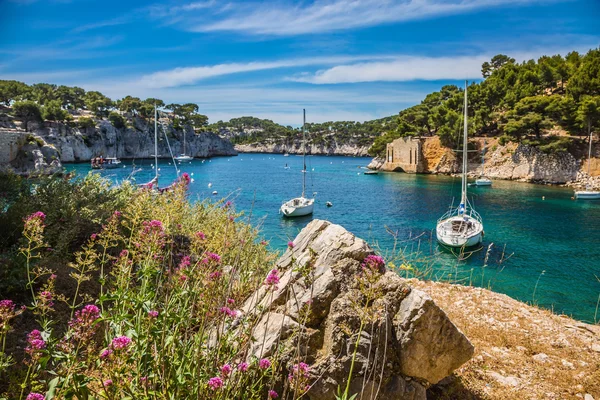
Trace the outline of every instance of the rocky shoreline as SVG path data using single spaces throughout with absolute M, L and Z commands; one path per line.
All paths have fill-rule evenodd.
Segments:
M 370 146 L 360 146 L 348 144 L 323 145 L 309 144 L 306 148 L 306 154 L 313 155 L 329 155 L 352 156 L 368 156 L 368 151 Z M 302 154 L 303 152 L 302 146 L 299 142 L 292 145 L 287 145 L 278 143 L 262 144 L 258 143 L 248 144 L 235 144 L 235 150 L 240 153 L 247 153 L 294 154 Z

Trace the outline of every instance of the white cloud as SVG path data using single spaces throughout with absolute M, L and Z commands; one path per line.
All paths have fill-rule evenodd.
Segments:
M 139 81 L 140 84 L 150 88 L 156 88 L 173 87 L 192 84 L 204 79 L 225 75 L 239 73 L 283 68 L 300 67 L 314 65 L 324 65 L 370 59 L 387 59 L 391 56 L 381 56 L 366 55 L 362 56 L 343 56 L 321 57 L 305 58 L 281 60 L 264 62 L 230 63 L 205 66 L 189 67 L 181 67 L 169 70 L 155 72 L 144 76 Z
M 199 32 L 222 31 L 242 32 L 251 34 L 283 36 L 338 31 L 398 22 L 403 22 L 471 12 L 475 10 L 506 5 L 525 4 L 537 2 L 541 0 L 317 0 L 310 3 L 281 2 L 277 3 L 236 3 L 235 7 L 229 7 L 226 12 L 219 10 L 224 16 L 214 23 L 216 15 L 212 15 L 210 19 L 201 17 L 195 14 L 184 15 L 183 11 L 178 13 L 183 21 L 187 20 L 187 30 Z

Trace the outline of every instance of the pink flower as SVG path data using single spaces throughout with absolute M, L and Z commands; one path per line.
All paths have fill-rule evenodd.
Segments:
M 34 330 L 29 333 L 27 337 L 27 341 L 28 345 L 25 350 L 34 360 L 38 357 L 40 352 L 46 348 L 46 343 L 43 339 L 40 330 Z
M 152 318 L 157 318 L 157 317 L 159 314 L 159 312 L 155 310 L 151 310 L 148 312 L 148 316 Z
M 295 246 L 293 242 L 294 241 L 289 241 L 287 245 L 288 245 L 288 248 L 293 249 Z
M 100 355 L 100 359 L 105 359 L 109 357 L 113 352 L 113 351 L 109 349 L 106 349 L 102 351 Z
M 182 269 L 186 268 L 187 267 L 191 264 L 191 260 L 190 256 L 189 256 L 185 255 L 187 256 L 182 257 L 181 262 L 180 260 L 179 268 Z
M 274 399 L 278 397 L 278 393 L 277 392 L 273 390 L 269 390 L 268 392 L 268 396 L 270 399 Z
M 221 307 L 219 310 L 219 311 L 227 316 L 234 318 L 238 315 L 237 314 L 236 311 L 231 309 L 228 307 Z
M 200 231 L 195 233 L 196 237 L 200 239 L 200 240 L 204 240 L 206 239 L 206 235 L 202 232 Z
M 125 336 L 121 336 L 114 338 L 111 343 L 111 345 L 112 349 L 117 351 L 125 349 L 130 345 L 132 341 L 129 337 Z
M 220 263 L 221 261 L 221 256 L 220 256 L 217 254 L 209 252 L 206 253 L 206 254 L 209 261 L 213 261 L 217 263 Z
M 13 312 L 15 306 L 13 301 L 11 300 L 1 300 L 0 303 L 0 319 L 4 312 Z M 1 318 L 0 320 L 1 322 Z
M 230 374 L 232 371 L 232 367 L 228 364 L 226 364 L 221 367 L 221 373 L 224 378 L 227 378 Z
M 260 244 L 264 246 L 265 246 L 269 243 L 265 240 L 261 240 Z
M 52 307 L 53 305 L 53 294 L 49 291 L 42 291 L 40 294 L 40 301 L 45 305 L 49 307 Z
M 26 398 L 26 400 L 45 400 L 45 396 L 42 394 L 31 392 Z
M 362 265 L 363 270 L 369 270 L 373 272 L 377 272 L 381 273 L 385 272 L 385 263 L 384 259 L 380 256 L 374 255 L 370 255 L 364 258 Z
M 180 281 L 183 282 L 187 281 L 188 277 L 186 275 L 182 274 L 179 278 Z
M 115 211 L 113 214 L 113 216 L 118 218 L 119 217 L 123 214 L 119 211 Z
M 232 203 L 231 201 L 227 201 L 224 205 L 223 207 L 225 208 L 229 208 L 232 204 Z
M 219 271 L 215 271 L 208 275 L 211 280 L 216 280 L 220 278 L 222 275 L 223 274 Z
M 128 250 L 122 250 L 120 253 L 119 257 L 123 258 L 127 257 L 129 253 Z
M 263 369 L 267 369 L 271 367 L 271 363 L 269 359 L 264 358 L 259 361 L 259 368 L 265 370 Z
M 276 269 L 272 269 L 265 280 L 264 284 L 267 286 L 271 286 L 276 288 L 276 286 L 280 281 L 280 279 L 278 275 L 278 270 Z
M 112 385 L 113 383 L 114 382 L 110 379 L 108 379 L 103 382 L 104 386 L 106 386 L 107 387 Z
M 232 223 L 234 220 L 234 216 L 230 215 L 229 218 L 229 219 Z
M 249 366 L 249 364 L 245 362 L 241 362 L 243 363 L 238 364 L 237 369 L 242 372 L 246 372 L 248 370 Z
M 78 340 L 88 340 L 95 334 L 95 327 L 94 322 L 100 318 L 100 311 L 98 307 L 90 304 L 85 306 L 80 310 L 75 313 L 75 318 L 69 322 L 69 325 L 73 331 L 73 337 Z
M 91 240 L 96 240 L 98 235 L 95 233 L 93 233 L 90 237 Z
M 208 387 L 209 385 L 210 389 L 214 391 L 221 388 L 223 385 L 223 380 L 219 377 L 212 377 L 214 378 L 210 378 L 208 382 Z
M 235 303 L 235 300 L 231 298 L 228 298 L 227 300 L 227 304 L 231 304 L 231 305 Z
M 42 221 L 45 220 L 46 216 L 43 212 L 39 211 L 37 212 L 36 212 L 27 217 L 27 221 L 35 219 L 38 219 Z

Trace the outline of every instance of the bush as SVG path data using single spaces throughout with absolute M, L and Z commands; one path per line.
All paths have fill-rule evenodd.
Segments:
M 90 118 L 86 117 L 80 117 L 77 122 L 77 126 L 81 129 L 93 128 L 96 124 L 94 120 Z
M 126 126 L 126 121 L 119 113 L 115 112 L 111 112 L 108 117 L 109 120 L 115 128 L 120 129 L 125 128 Z
M 509 135 L 505 134 L 504 134 L 500 136 L 498 140 L 498 143 L 503 146 L 511 142 L 515 141 L 515 138 Z
M 42 122 L 42 113 L 40 108 L 36 102 L 30 101 L 23 101 L 21 102 L 15 102 L 13 105 L 13 112 L 14 116 L 21 120 L 24 124 L 26 129 L 27 129 L 28 122 Z
M 61 102 L 60 100 L 52 100 L 47 102 L 43 109 L 43 116 L 44 120 L 57 121 L 64 121 L 69 119 L 70 116 L 72 120 L 72 117 L 67 111 L 62 109 Z
M 10 185 L 15 188 L 9 206 L 11 228 L 24 223 L 20 252 L 24 273 L 32 305 L 26 312 L 12 307 L 8 320 L 21 313 L 28 331 L 15 334 L 28 340 L 26 352 L 10 344 L 8 354 L 0 353 L 0 392 L 7 398 L 18 398 L 21 392 L 52 393 L 57 398 L 115 398 L 214 398 L 264 399 L 271 388 L 272 376 L 279 368 L 277 354 L 270 360 L 245 360 L 247 347 L 251 342 L 251 328 L 266 310 L 258 308 L 243 318 L 234 310 L 264 281 L 277 255 L 270 254 L 253 227 L 235 220 L 238 216 L 229 203 L 188 203 L 184 183 L 175 184 L 173 191 L 160 194 L 127 186 L 114 188 L 96 176 L 88 176 L 81 181 L 50 179 L 38 185 L 26 205 L 20 204 L 23 181 L 18 179 Z M 46 251 L 73 219 L 80 222 L 77 236 L 71 234 L 70 244 L 78 244 L 78 249 L 55 268 L 46 261 L 54 252 Z M 265 290 L 274 290 L 278 272 L 272 270 Z M 241 329 L 234 335 L 224 328 L 235 322 Z M 56 205 L 66 201 L 67 213 Z M 9 330 L 1 330 L 1 342 Z M 25 362 L 16 364 L 12 360 L 22 358 Z M 66 194 L 74 188 L 77 193 Z

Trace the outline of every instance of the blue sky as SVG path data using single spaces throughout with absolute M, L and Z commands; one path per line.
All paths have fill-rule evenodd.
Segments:
M 214 122 L 244 115 L 251 115 L 293 125 L 301 123 L 301 109 L 306 108 L 308 121 L 351 120 L 363 121 L 390 115 L 419 102 L 428 93 L 445 84 L 480 79 L 480 63 L 499 53 L 505 53 L 521 61 L 547 54 L 565 54 L 573 49 L 582 52 L 600 46 L 600 0 L 389 0 L 243 1 L 184 1 L 0 0 L 0 79 L 15 79 L 29 83 L 44 82 L 79 86 L 89 90 L 98 90 L 115 99 L 129 94 L 143 98 L 156 97 L 169 102 L 194 102 Z

